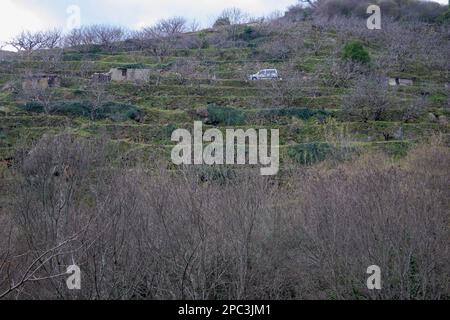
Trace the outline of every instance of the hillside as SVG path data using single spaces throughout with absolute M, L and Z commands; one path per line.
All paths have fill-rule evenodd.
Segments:
M 187 32 L 183 18 L 164 19 L 154 27 L 127 34 L 117 27 L 86 26 L 63 35 L 50 31 L 37 34 L 40 39 L 48 38 L 41 46 L 29 47 L 16 40 L 18 53 L 0 53 L 0 299 L 123 300 L 265 300 L 382 300 L 450 299 L 448 257 L 449 247 L 450 155 L 450 32 L 447 7 L 410 0 L 377 1 L 384 5 L 382 30 L 368 30 L 363 0 L 321 0 L 290 8 L 285 15 L 237 22 L 228 16 L 219 17 L 212 28 Z M 200 120 L 206 129 L 279 129 L 281 165 L 277 176 L 264 176 L 252 165 L 175 165 L 171 158 L 172 135 L 176 129 L 191 129 Z M 65 279 L 67 266 L 79 266 L 83 288 L 71 291 Z M 372 265 L 381 270 L 383 288 L 374 290 L 366 280 Z M 252 80 L 250 76 L 264 69 L 277 69 L 280 79 Z M 17 40 L 33 40 L 33 34 L 23 32 Z
M 298 144 L 319 143 L 337 143 L 336 139 L 344 139 L 359 148 L 375 148 L 401 155 L 411 144 L 434 133 L 449 134 L 448 120 L 449 112 L 448 69 L 442 69 L 431 56 L 435 52 L 416 52 L 412 64 L 407 63 L 407 70 L 397 71 L 396 65 L 386 68 L 384 59 L 393 60 L 387 31 L 354 30 L 353 19 L 349 25 L 338 26 L 311 21 L 293 23 L 276 21 L 271 23 L 238 26 L 231 37 L 229 31 L 217 29 L 177 36 L 179 40 L 165 56 L 155 56 L 147 49 L 129 51 L 125 45 L 110 49 L 94 46 L 65 50 L 61 52 L 36 52 L 31 56 L 2 62 L 1 85 L 7 88 L 1 92 L 1 156 L 8 159 L 19 140 L 37 139 L 45 133 L 70 132 L 84 137 L 106 133 L 115 141 L 120 141 L 133 150 L 140 149 L 151 151 L 162 150 L 171 145 L 170 134 L 176 128 L 191 128 L 194 120 L 205 121 L 208 115 L 207 108 L 212 109 L 216 106 L 230 108 L 243 116 L 246 122 L 235 124 L 243 128 L 265 126 L 281 128 L 282 144 L 285 151 Z M 95 121 L 72 114 L 38 114 L 22 110 L 17 106 L 35 100 L 36 96 L 15 92 L 10 88 L 15 81 L 17 88 L 25 75 L 44 72 L 58 75 L 62 80 L 61 86 L 52 92 L 51 103 L 91 101 L 99 94 L 108 101 L 136 106 L 142 113 L 138 121 L 107 120 Z M 343 110 L 343 102 L 361 80 L 357 72 L 375 74 L 388 82 L 387 77 L 414 79 L 413 86 L 380 87 L 391 101 L 380 118 L 363 119 L 348 111 Z M 108 72 L 111 68 L 132 65 L 152 70 L 149 83 L 123 83 L 113 82 L 100 88 L 92 86 L 91 79 L 93 72 Z M 346 43 L 356 39 L 362 41 L 373 59 L 367 71 L 347 71 L 342 75 L 335 74 L 350 66 L 342 66 L 341 52 Z M 265 68 L 277 68 L 284 79 L 280 82 L 248 82 L 247 76 Z M 437 49 L 448 48 L 448 41 L 437 31 L 429 36 L 438 38 Z M 417 43 L 397 50 L 421 50 L 424 44 Z M 222 123 L 213 123 L 220 128 L 226 128 Z

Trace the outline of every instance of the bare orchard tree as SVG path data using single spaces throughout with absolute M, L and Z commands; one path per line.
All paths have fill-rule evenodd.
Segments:
M 12 46 L 20 52 L 24 52 L 28 54 L 32 53 L 35 50 L 41 49 L 45 47 L 46 41 L 45 36 L 43 32 L 37 32 L 23 31 L 12 39 L 12 40 L 7 43 Z
M 156 36 L 163 37 L 171 37 L 176 36 L 186 31 L 187 29 L 187 21 L 185 18 L 181 17 L 171 17 L 173 18 L 163 19 L 161 20 L 152 28 L 153 32 Z
M 23 96 L 29 101 L 38 103 L 43 106 L 44 112 L 48 115 L 51 111 L 52 107 L 52 103 L 56 95 L 56 92 L 54 88 L 46 86 L 42 86 L 42 85 L 38 83 L 34 83 L 34 80 L 31 80 L 32 84 L 28 86 L 23 89 Z
M 216 21 L 215 26 L 220 27 L 225 26 L 228 33 L 229 38 L 233 40 L 237 40 L 237 35 L 239 30 L 239 26 L 244 23 L 248 22 L 250 16 L 239 8 L 233 7 L 232 8 L 228 8 L 223 11 Z
M 61 30 L 56 29 L 51 30 L 37 32 L 23 31 L 18 35 L 13 38 L 8 44 L 12 46 L 19 51 L 30 53 L 36 50 L 45 49 L 53 49 L 61 46 L 62 34 Z
M 318 77 L 325 86 L 333 88 L 347 88 L 351 87 L 355 79 L 368 72 L 367 67 L 358 63 L 350 61 L 343 61 L 339 59 L 332 58 L 328 58 L 317 68 L 316 73 Z
M 119 27 L 116 27 L 104 25 L 95 25 L 90 27 L 92 33 L 95 34 L 97 44 L 110 48 L 115 43 L 123 40 L 125 33 L 123 29 Z
M 388 92 L 389 86 L 386 78 L 373 76 L 361 76 L 356 80 L 351 92 L 343 99 L 343 110 L 351 116 L 356 117 L 365 122 L 370 121 L 378 121 L 383 120 L 386 115 L 386 113 L 392 106 L 392 102 Z
M 87 97 L 90 104 L 90 116 L 92 121 L 94 121 L 96 117 L 97 112 L 105 102 L 107 102 L 111 97 L 108 91 L 108 83 L 97 81 L 99 82 L 92 82 L 88 91 L 87 92 Z
M 240 9 L 236 7 L 231 7 L 233 8 L 228 8 L 222 11 L 221 16 L 220 14 L 219 19 L 225 19 L 229 21 L 231 25 L 234 25 L 246 23 L 249 17 L 247 13 L 244 12 Z
M 179 36 L 187 30 L 187 21 L 182 17 L 174 17 L 172 18 L 160 20 L 155 26 L 144 28 L 140 34 L 139 38 L 144 48 L 148 48 L 150 54 L 151 54 L 162 59 L 169 54 L 174 47 Z
M 201 25 L 199 21 L 195 19 L 190 22 L 187 30 L 190 32 L 197 32 L 201 29 Z
M 67 47 L 78 47 L 84 44 L 83 39 L 84 35 L 83 34 L 83 30 L 80 28 L 76 29 L 71 30 L 65 35 L 64 40 L 64 46 Z
M 53 49 L 61 47 L 63 38 L 62 31 L 58 29 L 52 29 L 54 30 L 49 30 L 44 32 L 43 34 L 44 40 L 44 47 L 47 49 Z

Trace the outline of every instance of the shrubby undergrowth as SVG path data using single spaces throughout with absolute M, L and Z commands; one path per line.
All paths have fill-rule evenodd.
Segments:
M 295 165 L 288 166 L 281 174 L 283 179 L 264 178 L 249 169 L 237 169 L 238 174 L 223 173 L 212 175 L 198 170 L 168 171 L 161 166 L 130 166 L 116 160 L 115 151 L 102 140 L 84 140 L 65 135 L 44 138 L 29 149 L 17 152 L 12 174 L 1 185 L 12 196 L 10 206 L 0 214 L 0 296 L 4 298 L 59 299 L 81 298 L 86 299 L 446 299 L 450 298 L 449 267 L 448 209 L 450 196 L 448 187 L 450 152 L 439 140 L 418 146 L 397 164 L 382 154 L 367 154 L 353 160 L 329 167 L 313 166 L 308 169 Z M 64 277 L 56 277 L 66 272 L 65 266 L 74 262 L 82 267 L 82 291 L 67 291 Z M 372 264 L 380 265 L 383 275 L 383 291 L 367 291 L 365 270 Z M 33 263 L 36 268 L 31 281 L 26 272 Z M 8 293 L 9 285 L 14 282 L 20 286 Z

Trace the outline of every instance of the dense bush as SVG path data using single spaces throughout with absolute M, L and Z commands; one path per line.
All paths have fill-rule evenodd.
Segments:
M 99 108 L 95 112 L 95 119 L 110 119 L 116 121 L 123 121 L 131 119 L 132 120 L 139 121 L 142 114 L 141 110 L 137 107 L 132 105 L 125 104 L 113 102 L 108 102 L 104 104 Z
M 132 64 L 119 65 L 116 67 L 120 68 L 129 69 L 144 69 L 148 68 L 145 64 L 139 63 L 134 63 Z
M 61 102 L 56 102 L 51 105 L 49 109 L 49 114 L 77 117 L 90 117 L 95 120 L 108 119 L 115 121 L 119 121 L 132 120 L 139 121 L 141 117 L 142 113 L 138 107 L 131 105 L 113 102 L 107 102 L 95 109 L 89 102 L 77 101 L 63 101 Z M 38 102 L 29 102 L 19 106 L 19 108 L 28 112 L 43 113 L 44 111 L 44 106 Z
M 18 107 L 23 110 L 28 112 L 39 113 L 43 113 L 44 111 L 44 105 L 38 102 L 27 102 L 27 103 L 19 105 Z
M 74 101 L 69 101 L 67 102 L 58 102 L 51 106 L 51 113 L 54 114 L 71 116 L 80 117 L 87 117 L 90 115 L 91 109 L 90 105 L 86 102 Z
M 227 125 L 241 125 L 245 124 L 246 118 L 244 113 L 240 110 L 230 107 L 223 107 L 213 104 L 208 106 L 208 115 L 209 123 L 216 125 L 218 124 Z
M 371 60 L 369 53 L 364 47 L 362 43 L 358 41 L 353 41 L 345 45 L 342 55 L 344 60 L 348 60 L 359 63 L 365 64 L 370 62 Z
M 246 26 L 242 32 L 238 35 L 238 39 L 245 41 L 250 41 L 258 38 L 262 36 L 262 34 L 257 30 L 253 27 L 249 26 Z

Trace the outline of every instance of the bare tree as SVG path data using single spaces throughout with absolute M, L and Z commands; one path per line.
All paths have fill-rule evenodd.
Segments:
M 47 49 L 53 49 L 57 48 L 61 46 L 63 37 L 62 32 L 63 31 L 56 29 L 52 29 L 54 30 L 49 30 L 44 32 L 43 34 L 44 40 L 44 47 Z
M 236 7 L 231 7 L 233 8 L 228 8 L 224 10 L 221 14 L 218 19 L 227 19 L 230 23 L 232 25 L 242 24 L 246 22 L 249 17 L 247 13 L 244 12 L 240 9 Z
M 123 29 L 119 27 L 108 26 L 104 25 L 94 25 L 89 28 L 91 32 L 95 35 L 96 40 L 94 41 L 98 44 L 109 48 L 115 43 L 123 40 L 125 34 Z
M 164 19 L 159 21 L 152 29 L 152 30 L 155 35 L 155 36 L 162 37 L 172 37 L 180 34 L 186 31 L 187 27 L 187 21 L 185 18 L 181 17 L 171 17 L 173 18 Z
M 13 38 L 8 44 L 12 46 L 19 51 L 22 51 L 26 53 L 30 53 L 41 48 L 45 47 L 46 41 L 45 35 L 41 32 L 37 32 L 23 31 L 18 35 Z
M 197 32 L 201 29 L 201 25 L 200 22 L 194 19 L 195 20 L 193 20 L 189 23 L 189 27 L 188 28 L 189 32 Z
M 64 45 L 67 47 L 78 47 L 84 44 L 83 38 L 84 38 L 83 34 L 83 30 L 80 28 L 78 29 L 73 29 L 68 32 L 69 33 L 65 35 L 64 40 Z
M 360 76 L 355 82 L 355 84 L 350 93 L 343 100 L 343 109 L 351 115 L 359 117 L 361 120 L 366 122 L 370 120 L 378 121 L 384 119 L 386 111 L 388 111 L 392 106 L 392 102 L 389 96 L 388 89 L 388 82 L 386 78 L 373 76 Z

